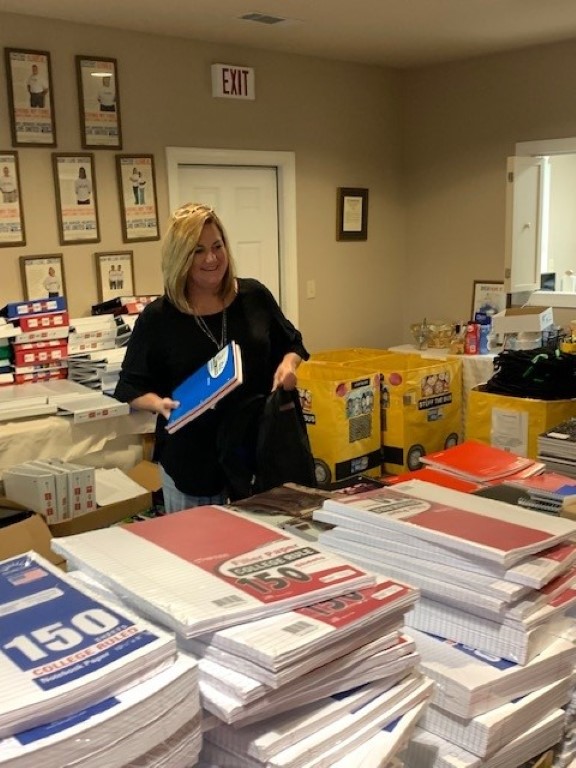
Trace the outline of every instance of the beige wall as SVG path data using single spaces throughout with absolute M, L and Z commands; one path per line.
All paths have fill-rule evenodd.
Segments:
M 122 112 L 123 154 L 153 153 L 155 157 L 161 232 L 168 214 L 164 150 L 168 146 L 294 151 L 296 156 L 297 234 L 301 327 L 310 350 L 351 345 L 385 346 L 397 342 L 402 334 L 403 217 L 405 212 L 400 189 L 400 141 L 397 74 L 381 69 L 126 32 L 13 15 L 0 15 L 0 46 L 46 50 L 51 54 L 58 146 L 54 148 L 18 148 L 27 246 L 0 248 L 0 305 L 22 297 L 18 256 L 63 253 L 70 309 L 73 316 L 89 314 L 90 305 L 97 300 L 93 252 L 124 249 L 134 250 L 137 292 L 144 293 L 161 291 L 158 242 L 123 244 L 115 172 L 115 151 L 94 149 L 101 235 L 99 244 L 59 245 L 51 157 L 51 152 L 81 152 L 74 55 L 117 58 Z M 368 242 L 342 244 L 335 239 L 337 186 L 366 187 L 370 190 Z M 211 98 L 210 65 L 217 61 L 256 68 L 256 102 Z M 4 98 L 0 98 L 0 149 L 11 149 L 8 109 Z M 316 299 L 306 300 L 304 288 L 308 279 L 316 280 Z M 0 91 L 6 93 L 4 71 Z
M 576 41 L 428 68 L 403 74 L 402 92 L 407 206 L 406 310 L 405 321 L 419 316 L 465 318 L 470 313 L 473 279 L 503 279 L 504 250 L 506 157 L 514 153 L 515 142 L 576 136 L 576 106 L 570 74 L 576 65 Z M 554 317 L 563 324 L 574 316 L 571 310 L 558 310 Z
M 300 326 L 311 351 L 340 346 L 385 346 L 409 340 L 409 323 L 422 318 L 468 319 L 473 279 L 503 279 L 506 157 L 513 154 L 515 142 L 576 135 L 576 106 L 571 78 L 565 75 L 576 66 L 576 41 L 399 73 L 384 69 L 8 15 L 0 15 L 0 45 L 48 50 L 52 58 L 59 153 L 81 151 L 74 60 L 76 54 L 114 57 L 118 62 L 125 153 L 153 153 L 156 161 L 161 230 L 168 214 L 164 153 L 166 145 L 293 151 L 296 155 Z M 122 243 L 113 151 L 95 150 L 102 241 L 95 245 L 59 245 L 50 149 L 18 147 L 28 246 L 0 248 L 0 304 L 21 297 L 18 257 L 23 254 L 63 253 L 72 315 L 86 315 L 97 296 L 93 251 L 132 248 L 135 256 L 137 290 L 142 293 L 160 291 L 159 243 Z M 361 244 L 335 241 L 335 207 L 337 186 L 357 186 L 370 188 L 369 239 Z M 210 65 L 218 61 L 256 68 L 256 102 L 214 99 L 210 95 Z M 7 104 L 0 98 L 0 149 L 11 149 Z M 317 298 L 306 300 L 304 288 L 308 279 L 316 280 Z M 574 314 L 568 309 L 555 315 L 560 322 L 567 322 Z

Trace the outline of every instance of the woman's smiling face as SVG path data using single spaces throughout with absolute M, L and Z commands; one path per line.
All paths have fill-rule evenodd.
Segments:
M 197 289 L 213 291 L 218 289 L 228 267 L 228 256 L 225 244 L 219 229 L 213 222 L 204 225 L 201 235 L 195 248 L 192 263 L 188 275 L 189 286 Z

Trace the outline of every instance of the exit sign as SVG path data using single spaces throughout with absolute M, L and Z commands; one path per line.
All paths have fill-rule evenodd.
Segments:
M 215 64 L 211 66 L 212 74 L 212 93 L 213 97 L 244 99 L 255 100 L 255 78 L 254 69 L 245 67 L 221 64 Z

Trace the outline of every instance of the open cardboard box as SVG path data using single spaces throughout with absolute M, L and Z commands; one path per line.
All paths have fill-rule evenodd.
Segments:
M 29 516 L 16 522 L 3 526 L 0 530 L 0 561 L 33 550 L 55 565 L 63 567 L 65 562 L 62 557 L 52 552 L 50 542 L 52 537 L 49 528 L 43 518 L 39 515 L 30 511 L 25 507 L 4 497 L 0 497 L 0 514 L 5 517 L 2 513 L 11 510 L 19 510 L 25 513 L 29 513 Z
M 147 489 L 145 493 L 129 499 L 100 507 L 93 512 L 85 514 L 69 520 L 50 525 L 50 531 L 54 537 L 71 535 L 107 527 L 150 508 L 153 504 L 152 493 L 160 489 L 162 484 L 158 465 L 149 461 L 142 461 L 134 467 L 125 473 L 137 483 Z
M 534 306 L 528 306 L 524 307 L 512 307 L 504 310 L 496 314 L 492 317 L 492 328 L 495 333 L 502 333 L 539 332 L 554 324 L 553 313 L 552 308 L 545 308 Z

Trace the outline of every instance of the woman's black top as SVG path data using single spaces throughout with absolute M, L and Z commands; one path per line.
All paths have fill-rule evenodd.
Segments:
M 217 494 L 225 489 L 225 478 L 217 456 L 217 436 L 234 404 L 254 394 L 268 394 L 271 390 L 274 372 L 285 355 L 292 351 L 304 359 L 310 357 L 303 344 L 301 334 L 284 315 L 270 291 L 256 279 L 237 278 L 238 293 L 226 311 L 226 343 L 233 340 L 240 346 L 243 366 L 243 384 L 224 398 L 219 404 L 173 434 L 166 433 L 164 417 L 159 416 L 157 421 L 155 457 L 174 481 L 178 489 L 186 494 L 200 496 Z M 152 391 L 162 397 L 170 397 L 176 386 L 216 354 L 217 347 L 199 326 L 194 316 L 181 312 L 163 295 L 147 306 L 136 321 L 128 346 L 115 393 L 117 399 L 127 402 Z M 221 339 L 223 312 L 202 317 L 217 340 Z

